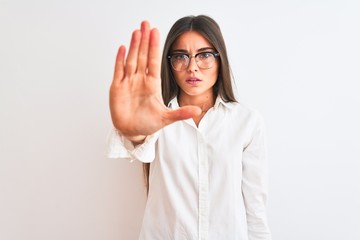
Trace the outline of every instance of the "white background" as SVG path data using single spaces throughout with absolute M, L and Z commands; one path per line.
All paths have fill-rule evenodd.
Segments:
M 241 101 L 259 110 L 265 118 L 268 134 L 270 170 L 270 192 L 268 204 L 269 221 L 275 240 L 360 240 L 360 140 L 360 99 L 359 95 L 360 67 L 360 12 L 359 1 L 342 0 L 244 1 L 135 1 L 80 1 L 0 0 L 0 239 L 7 240 L 131 240 L 137 238 L 145 199 L 141 164 L 107 159 L 104 154 L 107 134 L 111 126 L 108 107 L 108 91 L 112 78 L 115 55 L 120 43 L 128 46 L 132 30 L 139 27 L 140 21 L 146 19 L 159 28 L 163 41 L 174 20 L 189 14 L 206 14 L 212 16 L 221 26 L 226 42 Z

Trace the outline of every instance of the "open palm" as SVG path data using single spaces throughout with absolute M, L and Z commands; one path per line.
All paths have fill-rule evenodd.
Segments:
M 110 89 L 110 110 L 113 123 L 116 129 L 131 140 L 140 139 L 157 131 L 167 125 L 179 120 L 188 119 L 198 115 L 202 112 L 198 107 L 192 106 L 183 107 L 176 110 L 170 110 L 164 105 L 161 92 L 161 85 L 160 70 L 161 66 L 160 43 L 159 31 L 155 28 L 151 29 L 148 21 L 142 21 L 140 30 L 135 30 L 132 35 L 129 51 L 125 60 L 126 50 L 124 46 L 120 46 L 116 60 L 114 76 Z

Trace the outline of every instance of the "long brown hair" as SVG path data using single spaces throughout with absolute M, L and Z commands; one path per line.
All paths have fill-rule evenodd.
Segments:
M 237 101 L 234 94 L 232 83 L 233 77 L 229 63 L 225 42 L 219 26 L 211 17 L 204 15 L 195 16 L 191 15 L 179 19 L 174 23 L 167 36 L 163 50 L 161 68 L 161 83 L 163 100 L 165 105 L 168 105 L 171 100 L 179 94 L 179 88 L 173 75 L 171 66 L 167 56 L 169 55 L 173 45 L 177 38 L 182 34 L 186 32 L 193 31 L 200 33 L 212 45 L 216 52 L 218 52 L 220 56 L 219 69 L 217 81 L 213 87 L 214 96 L 220 96 L 224 102 L 235 102 Z M 149 176 L 150 164 L 145 162 L 143 166 L 147 190 L 149 190 Z

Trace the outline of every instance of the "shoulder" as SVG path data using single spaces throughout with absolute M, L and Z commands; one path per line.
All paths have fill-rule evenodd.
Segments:
M 261 112 L 257 109 L 246 104 L 242 102 L 228 102 L 230 103 L 225 103 L 225 105 L 232 118 L 242 124 L 244 124 L 251 128 L 254 128 L 263 127 L 264 123 L 264 118 Z
M 260 119 L 264 118 L 263 117 L 259 110 L 246 104 L 242 102 L 228 102 L 230 103 L 225 103 L 229 110 L 235 114 L 240 114 L 250 118 Z

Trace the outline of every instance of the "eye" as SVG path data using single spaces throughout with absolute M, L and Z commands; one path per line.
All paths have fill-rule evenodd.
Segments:
M 198 57 L 200 60 L 205 60 L 213 57 L 213 53 L 209 52 L 202 52 L 204 53 L 200 53 L 199 52 Z
M 176 54 L 172 56 L 173 60 L 176 61 L 187 61 L 185 60 L 189 57 L 185 54 Z

